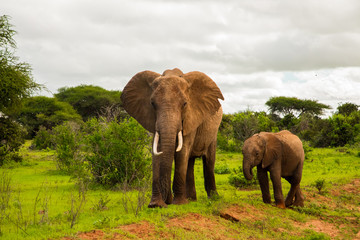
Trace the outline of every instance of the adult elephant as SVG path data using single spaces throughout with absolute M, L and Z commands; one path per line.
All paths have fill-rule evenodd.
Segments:
M 194 179 L 194 162 L 196 157 L 202 157 L 206 192 L 208 196 L 217 194 L 214 173 L 217 133 L 222 117 L 222 109 L 218 99 L 223 99 L 223 95 L 213 80 L 203 73 L 195 71 L 184 74 L 181 70 L 176 68 L 172 70 L 167 70 L 160 74 L 150 71 L 139 72 L 130 80 L 123 90 L 121 98 L 125 110 L 133 117 L 146 129 L 154 134 L 152 165 L 153 170 L 152 191 L 152 196 L 149 207 L 165 207 L 169 204 L 180 204 L 187 203 L 188 199 L 196 200 L 196 193 Z M 175 167 L 173 183 L 174 199 L 171 192 L 171 169 L 175 157 Z
M 275 133 L 262 132 L 254 135 L 245 141 L 242 149 L 243 155 L 243 172 L 246 179 L 251 180 L 253 176 L 252 172 L 252 168 L 257 166 L 257 175 L 261 189 L 263 201 L 266 203 L 271 203 L 271 200 L 269 188 L 268 171 L 270 172 L 270 177 L 273 184 L 275 202 L 277 207 L 284 208 L 291 205 L 298 206 L 303 206 L 304 198 L 300 189 L 300 182 L 302 177 L 302 173 L 304 160 L 304 152 L 301 140 L 295 135 L 286 130 Z M 291 185 L 291 187 L 285 202 L 282 191 L 281 181 L 281 177 L 285 178 Z

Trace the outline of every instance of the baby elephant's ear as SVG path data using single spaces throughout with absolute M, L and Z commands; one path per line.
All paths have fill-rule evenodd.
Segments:
M 265 168 L 272 164 L 274 161 L 282 156 L 282 146 L 280 141 L 277 137 L 270 133 L 266 134 L 260 136 L 263 138 L 264 138 L 266 143 L 265 148 L 264 158 L 262 164 L 262 168 Z
M 204 120 L 206 120 L 217 112 L 221 106 L 219 99 L 225 100 L 220 90 L 214 81 L 209 77 L 205 74 L 201 72 L 194 71 L 183 75 L 183 78 L 187 80 L 189 84 L 188 98 L 188 102 L 184 116 L 183 130 L 183 134 L 186 135 L 191 132 L 195 130 Z
M 161 75 L 151 71 L 142 71 L 144 72 L 137 73 L 128 83 L 123 90 L 121 95 L 121 99 L 124 109 L 141 124 L 144 128 L 153 133 L 155 132 L 155 112 L 151 104 L 150 99 L 152 92 L 151 85 L 152 81 Z

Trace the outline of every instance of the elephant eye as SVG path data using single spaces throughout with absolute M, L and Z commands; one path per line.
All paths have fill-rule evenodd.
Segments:
M 151 100 L 151 105 L 152 105 L 155 110 L 156 108 L 156 104 L 152 101 Z
M 184 102 L 183 107 L 184 108 L 187 104 L 187 102 Z

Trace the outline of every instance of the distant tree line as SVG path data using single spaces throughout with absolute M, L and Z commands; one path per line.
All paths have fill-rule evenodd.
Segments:
M 331 109 L 328 105 L 323 104 L 313 100 L 303 100 L 293 97 L 284 97 L 272 97 L 266 103 L 269 109 L 269 113 L 263 112 L 245 111 L 232 114 L 224 114 L 222 122 L 219 129 L 218 138 L 218 148 L 227 151 L 241 151 L 241 147 L 244 140 L 256 133 L 263 131 L 275 132 L 286 129 L 297 135 L 304 141 L 313 147 L 336 147 L 360 143 L 360 113 L 358 105 L 351 103 L 344 103 L 339 105 L 335 113 L 327 118 L 320 118 L 325 109 Z

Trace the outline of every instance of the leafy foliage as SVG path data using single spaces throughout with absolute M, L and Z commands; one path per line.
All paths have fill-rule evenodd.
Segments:
M 258 185 L 258 181 L 256 177 L 255 177 L 251 180 L 246 180 L 245 176 L 244 178 L 243 169 L 241 165 L 240 167 L 236 169 L 236 168 L 232 170 L 232 172 L 228 179 L 230 185 L 231 185 L 237 188 L 244 188 L 256 185 Z M 255 167 L 253 170 L 254 176 L 256 176 L 257 172 Z
M 335 114 L 327 118 L 320 118 L 312 111 L 303 111 L 298 117 L 292 113 L 291 106 L 286 112 L 283 107 L 284 116 L 273 114 L 267 114 L 264 112 L 256 112 L 248 111 L 224 115 L 223 120 L 220 126 L 218 136 L 218 147 L 222 150 L 227 151 L 240 152 L 242 144 L 244 140 L 256 133 L 263 131 L 274 132 L 281 130 L 288 130 L 297 135 L 304 141 L 308 143 L 310 147 L 336 147 L 354 144 L 360 142 L 360 112 L 355 104 L 347 103 Z
M 16 43 L 13 37 L 16 32 L 12 28 L 12 26 L 9 22 L 9 16 L 4 15 L 0 17 L 0 90 L 0 111 L 7 114 L 15 110 L 20 104 L 23 99 L 30 96 L 35 91 L 39 89 L 40 85 L 34 82 L 32 78 L 30 65 L 23 62 L 19 62 L 19 59 L 15 56 L 13 54 L 16 48 Z
M 53 129 L 54 138 L 56 143 L 56 152 L 58 167 L 70 173 L 82 174 L 91 173 L 91 178 L 103 185 L 112 186 L 121 183 L 131 184 L 146 177 L 150 174 L 151 158 L 149 147 L 151 140 L 146 131 L 132 118 L 124 120 L 120 122 L 115 121 L 107 122 L 102 119 L 93 118 L 86 122 L 83 126 L 68 122 L 58 126 Z
M 13 37 L 15 35 L 16 31 L 12 29 L 12 26 L 9 22 L 10 16 L 4 15 L 0 17 L 0 166 L 7 160 L 21 161 L 20 157 L 16 152 L 21 144 L 23 143 L 24 132 L 21 126 L 17 123 L 9 118 L 5 118 L 4 115 L 9 116 L 9 114 L 15 112 L 21 104 L 23 99 L 30 96 L 33 92 L 39 89 L 40 85 L 34 82 L 32 78 L 30 65 L 20 61 L 14 54 L 16 47 L 16 43 Z
M 105 185 L 114 185 L 125 182 L 130 184 L 136 180 L 144 178 L 149 172 L 149 167 L 151 164 L 151 156 L 149 148 L 151 141 L 147 133 L 133 118 L 126 119 L 119 123 L 115 121 L 105 123 L 100 120 L 92 119 L 86 123 L 85 131 L 89 133 L 85 138 L 85 142 L 87 150 L 86 161 L 89 163 L 91 171 L 96 181 Z
M 58 89 L 58 93 L 54 96 L 61 101 L 66 102 L 72 105 L 77 112 L 81 115 L 84 121 L 93 117 L 98 117 L 99 113 L 106 107 L 120 106 L 120 99 L 121 91 L 109 91 L 97 86 L 87 85 L 81 85 L 76 87 L 66 87 Z
M 338 114 L 341 114 L 345 116 L 348 116 L 355 112 L 357 112 L 359 109 L 359 105 L 357 105 L 353 103 L 348 102 L 343 104 L 342 104 L 338 106 L 337 111 Z
M 246 111 L 233 114 L 224 114 L 222 122 L 219 128 L 218 138 L 217 140 L 218 146 L 221 150 L 228 151 L 241 152 L 242 143 L 244 140 L 256 133 L 263 131 L 272 131 L 277 130 L 276 122 L 271 119 L 265 112 L 258 112 Z
M 54 136 L 54 140 L 56 144 L 56 156 L 58 168 L 69 172 L 73 172 L 74 168 L 78 167 L 79 162 L 81 165 L 81 160 L 79 156 L 80 152 L 81 140 L 81 132 L 79 131 L 80 127 L 78 124 L 71 122 L 67 122 L 63 124 L 56 126 L 53 130 Z
M 330 106 L 320 103 L 319 103 L 315 100 L 302 100 L 295 97 L 285 97 L 282 96 L 278 97 L 272 97 L 265 103 L 269 108 L 270 112 L 274 114 L 293 115 L 298 114 L 298 117 L 299 116 L 305 113 L 308 113 L 315 116 L 324 114 L 323 113 L 324 109 L 330 109 Z
M 40 126 L 39 131 L 37 132 L 35 137 L 33 138 L 32 147 L 39 150 L 44 149 L 55 149 L 55 142 L 53 138 L 52 131 L 49 129 L 44 128 L 46 127 Z
M 23 103 L 23 106 L 17 114 L 18 121 L 27 127 L 30 136 L 34 136 L 41 126 L 45 127 L 46 129 L 50 129 L 62 123 L 67 121 L 71 121 L 80 122 L 82 117 L 75 111 L 71 105 L 65 102 L 59 102 L 56 98 L 52 98 L 41 96 L 37 96 L 25 99 Z
M 24 137 L 25 133 L 24 129 L 20 125 L 8 118 L 0 117 L 0 166 L 4 164 L 4 162 L 10 161 L 13 160 L 18 162 L 21 161 L 21 157 L 16 153 L 24 142 Z

